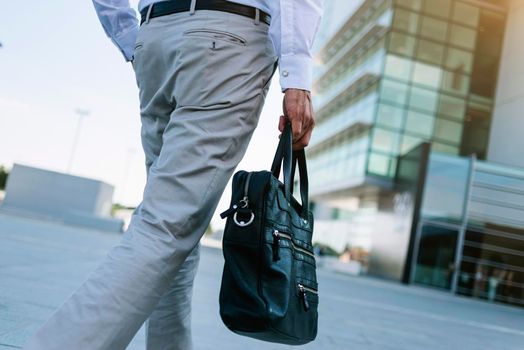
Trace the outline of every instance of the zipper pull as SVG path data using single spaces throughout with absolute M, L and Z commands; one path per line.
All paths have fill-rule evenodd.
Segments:
M 223 219 L 230 216 L 234 213 L 242 209 L 246 209 L 247 213 L 252 213 L 249 209 L 249 198 L 245 195 L 238 203 L 233 205 L 233 206 L 222 213 L 221 212 L 220 217 Z
M 223 219 L 230 216 L 231 215 L 237 211 L 239 205 L 235 204 L 233 206 L 222 213 L 220 215 L 221 218 Z
M 278 261 L 280 260 L 279 251 L 279 247 L 280 235 L 278 230 L 274 230 L 273 233 L 273 261 Z
M 303 302 L 304 310 L 307 312 L 309 310 L 310 306 L 308 301 L 307 298 L 306 290 L 302 284 L 298 284 L 299 289 L 301 298 Z
M 244 196 L 244 198 L 237 204 L 242 208 L 249 208 L 249 198 L 246 196 Z

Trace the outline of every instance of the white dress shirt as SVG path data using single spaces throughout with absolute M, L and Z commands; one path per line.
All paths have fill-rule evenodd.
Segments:
M 282 90 L 289 88 L 295 88 L 307 90 L 311 90 L 312 80 L 312 44 L 320 22 L 323 0 L 228 0 L 230 1 L 258 8 L 272 15 L 269 33 L 279 59 L 280 83 Z M 132 60 L 134 47 L 139 26 L 135 11 L 130 7 L 129 0 L 93 0 L 98 16 L 106 33 L 120 50 L 128 61 Z M 162 0 L 140 0 L 139 5 L 139 11 L 151 4 Z

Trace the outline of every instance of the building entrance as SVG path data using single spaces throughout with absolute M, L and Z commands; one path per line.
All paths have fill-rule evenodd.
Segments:
M 448 290 L 452 290 L 453 276 L 456 270 L 456 265 L 455 261 L 456 257 L 457 242 L 460 228 L 453 225 L 446 225 L 426 222 L 422 222 L 419 226 L 418 235 L 418 251 L 416 252 L 412 278 L 412 282 Z

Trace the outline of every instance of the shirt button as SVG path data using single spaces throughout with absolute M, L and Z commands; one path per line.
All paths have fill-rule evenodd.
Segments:
M 290 74 L 289 73 L 287 70 L 284 70 L 282 73 L 283 76 L 286 77 Z

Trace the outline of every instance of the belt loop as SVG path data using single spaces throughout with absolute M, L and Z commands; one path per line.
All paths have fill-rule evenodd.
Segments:
M 191 0 L 190 10 L 189 14 L 192 15 L 194 15 L 196 7 L 196 0 Z
M 145 24 L 148 24 L 150 19 L 150 17 L 154 4 L 151 4 L 148 8 L 145 21 Z
M 259 25 L 260 23 L 260 11 L 257 7 L 255 10 L 255 25 Z

